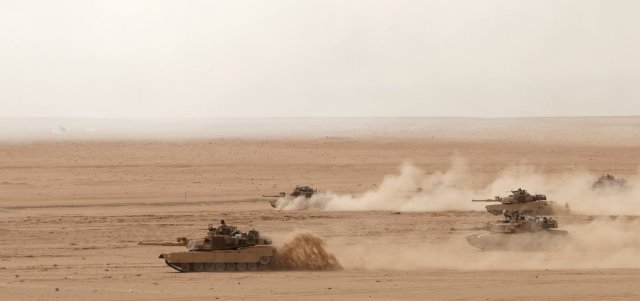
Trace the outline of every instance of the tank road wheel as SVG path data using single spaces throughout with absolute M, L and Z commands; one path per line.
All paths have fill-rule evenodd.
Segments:
M 204 264 L 200 263 L 193 263 L 192 266 L 193 271 L 196 272 L 202 272 L 204 269 Z
M 216 263 L 215 266 L 215 270 L 219 272 L 224 271 L 225 269 L 225 263 Z
M 205 266 L 205 270 L 208 272 L 214 272 L 215 270 L 215 264 L 213 263 L 206 263 Z
M 182 272 L 190 272 L 191 270 L 191 265 L 188 263 L 181 263 L 179 267 Z
M 258 268 L 258 264 L 256 263 L 248 263 L 247 266 L 248 270 L 253 271 L 257 271 Z
M 266 256 L 262 256 L 261 258 L 260 256 L 259 263 L 262 265 L 268 265 L 271 261 L 271 257 Z
M 226 263 L 226 270 L 229 271 L 235 271 L 236 269 L 236 263 Z
M 237 263 L 237 270 L 241 272 L 246 271 L 247 269 L 247 264 L 245 263 Z

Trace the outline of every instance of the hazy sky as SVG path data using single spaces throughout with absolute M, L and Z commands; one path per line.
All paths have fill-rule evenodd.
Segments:
M 265 116 L 467 116 L 640 115 L 640 1 L 553 0 L 549 1 L 455 1 L 346 1 L 224 1 L 106 0 L 102 1 L 0 0 L 0 116 L 172 117 Z

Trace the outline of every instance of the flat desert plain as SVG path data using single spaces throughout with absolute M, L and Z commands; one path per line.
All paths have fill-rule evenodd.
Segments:
M 30 141 L 8 141 L 0 146 L 0 299 L 5 300 L 315 300 L 640 300 L 640 200 L 638 175 L 640 148 L 638 120 L 615 122 L 597 120 L 587 127 L 584 123 L 544 125 L 544 132 L 524 125 L 522 134 L 490 134 L 491 128 L 469 134 L 459 131 L 445 135 L 419 134 L 349 135 L 298 137 L 215 137 L 184 140 L 140 139 L 117 140 L 57 139 Z M 172 240 L 180 236 L 195 238 L 205 235 L 207 224 L 217 224 L 221 218 L 245 231 L 254 227 L 280 247 L 304 231 L 323 239 L 323 248 L 339 260 L 342 270 L 277 270 L 235 273 L 180 273 L 166 266 L 158 254 L 177 250 L 181 247 L 137 245 L 142 240 Z M 482 210 L 485 204 L 470 203 L 470 198 L 490 198 L 520 187 L 544 194 L 568 210 L 555 217 L 569 234 L 566 245 L 549 250 L 482 251 L 466 244 L 465 235 L 483 232 L 486 223 L 498 218 Z M 262 195 L 292 190 L 295 185 L 311 185 L 320 189 L 322 195 L 310 208 L 298 203 L 276 211 Z M 590 185 L 605 172 L 628 180 L 625 191 L 593 191 Z M 591 130 L 608 128 L 607 132 Z

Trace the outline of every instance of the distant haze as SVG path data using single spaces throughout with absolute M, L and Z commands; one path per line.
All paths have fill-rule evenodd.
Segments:
M 640 143 L 640 117 L 575 117 L 501 118 L 485 118 L 423 117 L 419 118 L 397 117 L 357 117 L 240 118 L 164 119 L 143 120 L 137 119 L 46 118 L 21 118 L 0 118 L 0 143 L 48 140 L 60 141 L 79 140 L 110 140 L 131 139 L 172 140 L 226 138 L 271 139 L 292 138 L 346 138 L 350 137 L 367 138 L 379 137 L 394 138 L 460 140 L 512 140 L 521 143 L 540 142 L 553 143 L 617 145 L 625 145 L 637 148 Z
M 3 0 L 0 7 L 0 117 L 169 118 L 313 116 L 473 116 L 480 117 L 640 115 L 640 1 L 512 1 L 478 0 L 414 1 L 327 1 L 175 1 Z

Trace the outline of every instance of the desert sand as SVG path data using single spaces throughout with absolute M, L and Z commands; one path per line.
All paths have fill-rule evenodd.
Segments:
M 2 300 L 182 300 L 200 298 L 211 300 L 298 300 L 303 299 L 360 300 L 640 300 L 640 248 L 636 231 L 640 223 L 636 193 L 608 198 L 592 194 L 580 185 L 604 173 L 612 173 L 639 187 L 640 148 L 636 118 L 612 122 L 596 119 L 588 123 L 567 121 L 517 134 L 488 135 L 493 127 L 508 128 L 512 121 L 465 134 L 464 127 L 446 135 L 417 134 L 317 135 L 310 137 L 215 137 L 184 140 L 141 139 L 109 140 L 71 139 L 20 141 L 10 140 L 0 145 L 0 271 L 0 295 Z M 344 268 L 338 271 L 290 271 L 286 270 L 234 273 L 179 273 L 167 267 L 158 255 L 180 247 L 138 246 L 140 240 L 172 240 L 179 236 L 198 237 L 204 234 L 207 225 L 223 219 L 246 231 L 254 227 L 281 245 L 297 232 L 308 231 L 324 239 L 325 249 L 335 255 Z M 557 217 L 561 226 L 578 236 L 578 243 L 560 251 L 483 252 L 467 245 L 464 236 L 481 232 L 486 222 L 497 219 L 470 203 L 466 196 L 479 193 L 493 194 L 515 188 L 520 183 L 576 209 Z M 274 210 L 261 195 L 291 190 L 297 184 L 312 185 L 341 198 L 374 205 L 342 210 Z M 406 186 L 393 184 L 402 179 L 404 165 L 420 171 L 420 177 Z M 454 195 L 441 195 L 439 181 L 451 183 L 462 191 Z M 423 194 L 403 195 L 417 183 L 435 185 Z M 536 175 L 533 179 L 512 177 L 512 170 Z M 617 200 L 622 205 L 609 211 L 594 210 L 603 207 Z M 588 135 L 593 127 L 613 129 L 603 134 Z M 464 177 L 450 171 L 460 164 L 464 165 Z M 438 206 L 420 206 L 424 202 L 440 202 Z M 374 194 L 374 198 L 360 197 L 365 193 Z M 561 189 L 571 183 L 570 193 Z

